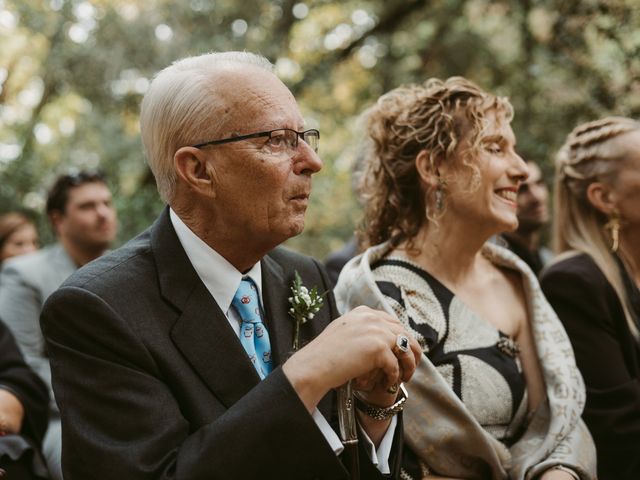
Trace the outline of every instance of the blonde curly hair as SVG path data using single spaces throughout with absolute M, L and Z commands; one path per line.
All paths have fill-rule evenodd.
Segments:
M 365 208 L 363 225 L 359 233 L 362 248 L 388 241 L 394 248 L 407 239 L 409 244 L 426 221 L 437 221 L 437 216 L 429 211 L 428 204 L 429 191 L 422 183 L 416 167 L 416 158 L 421 151 L 426 151 L 431 169 L 436 172 L 438 166 L 446 162 L 463 165 L 472 170 L 470 189 L 477 183 L 480 174 L 474 161 L 485 130 L 499 115 L 502 121 L 510 122 L 513 117 L 513 108 L 507 99 L 485 92 L 474 83 L 462 77 L 451 77 L 443 81 L 434 77 L 421 84 L 399 87 L 380 97 L 376 104 L 365 112 L 366 144 L 366 161 L 360 180 L 359 189 Z M 467 139 L 470 146 L 462 151 L 458 147 L 462 139 Z M 488 119 L 488 112 L 495 113 L 495 117 Z

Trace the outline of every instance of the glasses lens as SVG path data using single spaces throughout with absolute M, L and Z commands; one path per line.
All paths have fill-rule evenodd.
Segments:
M 284 136 L 287 146 L 290 150 L 295 150 L 297 146 L 298 142 L 298 135 L 296 131 L 289 129 L 283 129 L 282 132 Z
M 308 130 L 302 133 L 302 138 L 317 154 L 319 143 L 319 131 L 314 129 Z

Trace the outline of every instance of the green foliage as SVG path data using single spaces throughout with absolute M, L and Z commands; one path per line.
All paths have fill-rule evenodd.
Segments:
M 490 90 L 510 97 L 517 113 L 513 123 L 522 155 L 548 164 L 569 130 L 579 122 L 609 114 L 637 116 L 640 109 L 640 13 L 635 0 L 539 1 L 444 0 L 433 2 L 414 0 L 277 1 L 189 0 L 179 2 L 164 0 L 0 0 L 0 212 L 24 206 L 41 212 L 46 190 L 56 175 L 71 168 L 102 167 L 110 176 L 120 217 L 122 241 L 132 237 L 152 221 L 161 208 L 152 179 L 144 162 L 137 124 L 140 99 L 154 73 L 179 57 L 215 50 L 245 49 L 262 53 L 275 63 L 277 71 L 295 94 L 311 126 L 318 126 L 322 132 L 321 153 L 326 166 L 316 177 L 305 233 L 289 242 L 289 246 L 321 258 L 351 235 L 360 212 L 351 189 L 350 173 L 359 149 L 358 115 L 381 94 L 400 84 L 423 81 L 430 76 L 464 75 Z

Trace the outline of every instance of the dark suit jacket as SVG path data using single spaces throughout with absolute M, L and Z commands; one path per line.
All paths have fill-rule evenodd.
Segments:
M 348 476 L 278 365 L 262 383 L 225 316 L 198 277 L 179 242 L 166 210 L 151 228 L 126 245 L 79 270 L 47 302 L 41 319 L 52 366 L 54 389 L 62 417 L 64 480 L 139 479 L 341 479 Z M 264 304 L 276 365 L 284 362 L 292 344 L 292 322 L 286 311 L 295 269 L 306 286 L 317 286 L 321 292 L 330 289 L 326 275 L 314 260 L 277 248 L 262 260 Z M 301 342 L 310 341 L 338 314 L 331 295 L 318 314 L 301 328 Z M 318 409 L 331 419 L 333 394 L 322 401 Z M 363 461 L 364 479 L 381 476 L 369 463 Z
M 556 263 L 542 273 L 541 286 L 550 303 L 565 326 L 575 352 L 577 364 L 584 378 L 587 389 L 587 400 L 583 417 L 594 438 L 597 450 L 598 474 L 600 480 L 638 480 L 640 476 L 640 346 L 631 333 L 619 299 L 612 287 L 590 256 L 581 254 Z M 636 291 L 629 291 L 635 304 L 636 315 L 640 315 L 640 297 Z
M 42 475 L 46 473 L 44 465 L 39 453 L 40 445 L 47 426 L 49 397 L 46 386 L 36 374 L 27 366 L 12 335 L 4 323 L 0 322 L 0 389 L 8 390 L 19 399 L 24 409 L 24 418 L 20 435 L 10 435 L 0 438 L 0 467 L 6 467 L 3 462 L 20 455 L 24 455 L 27 450 L 33 450 L 32 454 L 26 455 L 24 460 L 31 464 L 33 471 Z

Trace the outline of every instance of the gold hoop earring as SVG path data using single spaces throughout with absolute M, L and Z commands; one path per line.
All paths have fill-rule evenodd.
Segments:
M 619 215 L 617 212 L 613 212 L 612 216 L 610 217 L 608 222 L 605 224 L 604 228 L 609 231 L 612 243 L 611 248 L 611 252 L 616 253 L 619 247 L 619 234 L 621 226 L 621 220 Z

